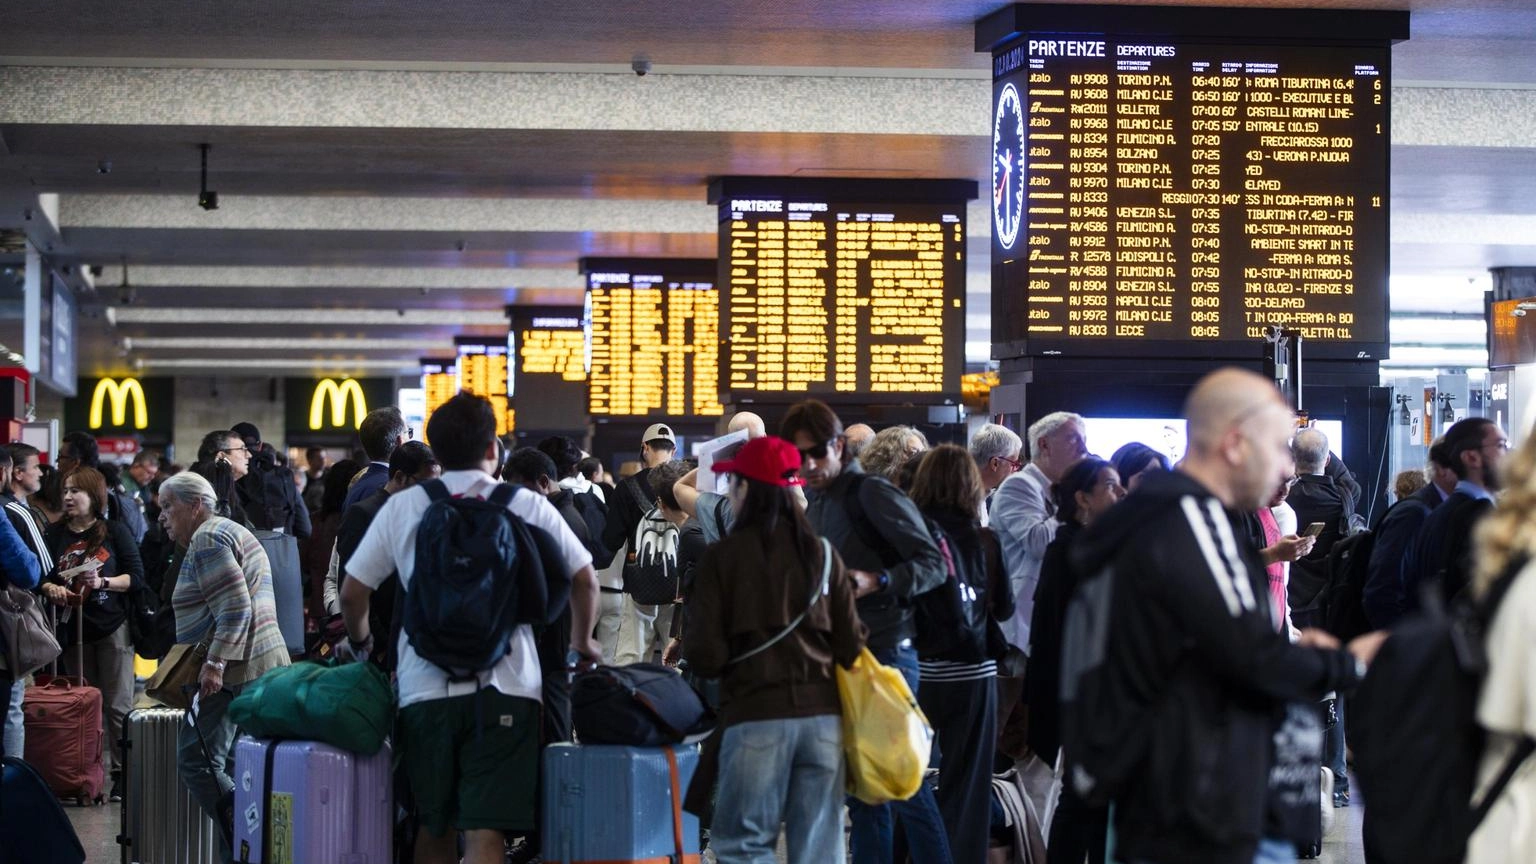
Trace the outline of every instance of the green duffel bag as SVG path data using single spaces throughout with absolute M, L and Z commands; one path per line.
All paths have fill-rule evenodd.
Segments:
M 394 710 L 393 694 L 386 674 L 373 663 L 361 662 L 337 665 L 334 660 L 323 663 L 303 662 L 269 671 L 243 689 L 230 705 L 229 716 L 242 731 L 254 737 L 316 741 L 368 756 L 379 752 L 391 730 Z

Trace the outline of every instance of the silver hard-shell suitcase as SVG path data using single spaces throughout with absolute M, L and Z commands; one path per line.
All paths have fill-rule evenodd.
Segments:
M 168 708 L 138 708 L 129 714 L 124 725 L 124 798 L 122 808 L 122 831 L 118 838 L 124 864 L 217 864 L 222 860 L 220 835 L 216 823 L 203 812 L 182 783 L 177 766 L 178 729 L 185 721 L 185 711 Z

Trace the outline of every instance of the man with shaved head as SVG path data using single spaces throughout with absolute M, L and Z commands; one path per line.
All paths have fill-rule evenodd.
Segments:
M 847 427 L 844 431 L 846 457 L 850 460 L 857 459 L 862 450 L 873 441 L 876 434 L 875 430 L 867 424 L 857 423 Z
M 1077 797 L 1090 801 L 1114 800 L 1118 858 L 1127 862 L 1241 864 L 1294 860 L 1294 847 L 1267 804 L 1277 731 L 1289 701 L 1313 699 L 1355 685 L 1383 635 L 1362 636 L 1346 652 L 1325 632 L 1305 629 L 1295 645 L 1278 628 L 1261 556 L 1240 526 L 1241 515 L 1259 509 L 1292 474 L 1292 414 L 1270 382 L 1252 372 L 1224 368 L 1201 379 L 1185 403 L 1189 443 L 1186 459 L 1173 471 L 1156 473 L 1086 530 L 1072 551 L 1072 564 L 1083 581 L 1069 611 L 1064 647 L 1062 700 L 1067 774 Z

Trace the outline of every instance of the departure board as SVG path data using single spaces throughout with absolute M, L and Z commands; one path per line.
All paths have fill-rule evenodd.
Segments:
M 425 416 L 429 419 L 435 410 L 459 392 L 455 358 L 423 358 L 420 363 Z
M 498 436 L 508 434 L 513 429 L 513 417 L 508 398 L 510 388 L 507 340 L 475 337 L 457 337 L 455 341 L 457 356 L 456 366 L 459 389 L 487 398 L 495 412 Z
M 582 306 L 565 307 L 509 307 L 512 346 L 515 360 L 512 372 L 512 395 L 519 425 L 523 431 L 574 431 L 586 427 L 588 390 L 588 353 Z
M 718 358 L 720 315 L 718 290 L 715 281 L 715 261 L 692 259 L 587 259 L 580 264 L 588 279 L 586 318 L 590 344 L 590 369 L 588 385 L 588 411 L 593 416 L 677 418 L 720 415 Z
M 949 181 L 853 182 L 726 178 L 710 190 L 720 208 L 720 280 L 725 293 L 725 389 L 736 399 L 775 394 L 834 395 L 922 394 L 959 396 L 964 346 L 965 214 L 967 197 L 975 197 L 975 183 Z
M 1254 24 L 1246 39 L 1180 38 L 1147 32 L 1178 33 L 1177 20 L 1127 34 L 1051 29 L 1052 6 L 1025 18 L 1040 25 L 994 52 L 992 195 L 994 276 L 994 353 L 1113 355 L 1172 352 L 1197 357 L 1251 348 L 1274 325 L 1301 332 L 1314 356 L 1381 357 L 1387 342 L 1389 79 L 1389 39 L 1306 45 L 1272 36 L 1262 15 L 1224 19 Z M 1088 15 L 1078 6 L 1064 13 L 1079 23 Z

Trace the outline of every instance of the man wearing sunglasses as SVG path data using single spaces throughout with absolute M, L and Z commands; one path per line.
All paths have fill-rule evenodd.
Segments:
M 899 669 L 915 696 L 918 689 L 918 666 L 911 598 L 939 586 L 948 575 L 943 557 L 913 501 L 883 478 L 865 475 L 856 459 L 846 458 L 846 442 L 841 421 L 828 405 L 814 399 L 793 406 L 782 421 L 780 435 L 794 444 L 802 456 L 801 474 L 810 498 L 807 515 L 814 528 L 838 550 L 854 583 L 859 615 L 869 631 L 867 646 L 880 663 Z M 849 798 L 854 864 L 891 861 L 893 852 L 893 815 L 899 814 L 913 864 L 950 861 L 950 854 L 944 827 L 931 789 L 926 785 L 911 799 L 874 807 Z

